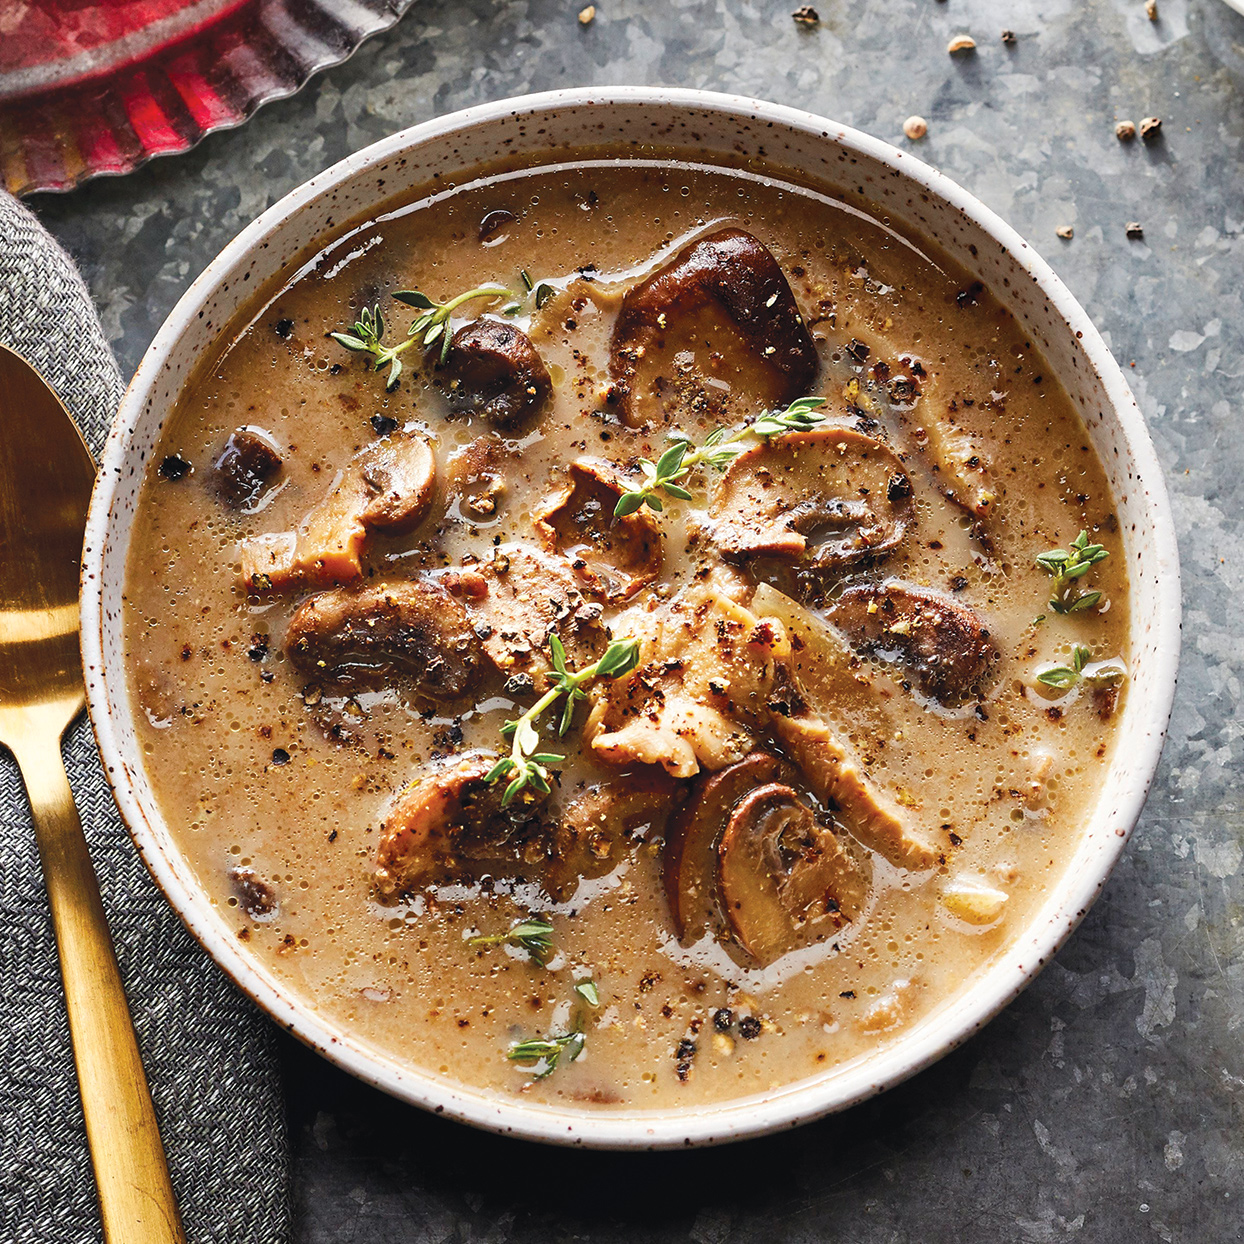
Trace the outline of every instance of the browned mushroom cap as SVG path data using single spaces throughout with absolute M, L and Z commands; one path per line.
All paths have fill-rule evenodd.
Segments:
M 335 589 L 315 595 L 301 605 L 289 623 L 284 644 L 291 661 L 300 672 L 345 685 L 374 683 L 401 677 L 410 682 L 418 693 L 435 700 L 459 696 L 474 684 L 484 654 L 462 606 L 444 588 L 425 580 L 372 585 L 361 589 Z
M 269 433 L 260 428 L 247 426 L 238 428 L 230 434 L 213 466 L 216 490 L 222 501 L 231 508 L 250 511 L 281 469 L 282 461 L 278 448 Z
M 843 631 L 854 645 L 880 658 L 900 664 L 923 693 L 951 707 L 984 694 L 1000 654 L 983 619 L 967 606 L 940 593 L 892 578 L 881 584 L 867 583 L 847 588 L 827 613 L 831 621 Z
M 497 546 L 487 561 L 439 576 L 446 587 L 463 601 L 485 652 L 503 674 L 527 673 L 534 675 L 551 670 L 547 645 L 550 634 L 557 634 L 575 668 L 592 662 L 603 652 L 606 636 L 601 621 L 602 605 L 586 600 L 580 590 L 580 582 L 565 559 L 547 554 L 532 546 L 516 543 Z
M 838 427 L 785 435 L 757 445 L 738 456 L 727 469 L 710 502 L 714 538 L 725 556 L 738 561 L 765 556 L 802 565 L 805 569 L 832 570 L 858 560 L 883 554 L 900 543 L 913 517 L 912 486 L 898 456 L 884 444 L 853 429 Z
M 368 447 L 359 454 L 354 464 L 363 485 L 364 505 L 360 512 L 360 520 L 365 528 L 400 534 L 412 530 L 424 516 L 430 506 L 435 488 L 436 474 L 435 458 L 427 441 L 418 436 L 397 433 Z
M 481 318 L 459 329 L 453 336 L 444 368 L 450 382 L 446 389 L 449 405 L 454 411 L 478 414 L 498 427 L 507 427 L 536 412 L 552 392 L 552 383 L 546 367 L 528 336 L 513 325 L 489 318 Z
M 778 757 L 759 750 L 719 772 L 698 777 L 689 800 L 668 826 L 662 856 L 664 887 L 677 937 L 691 941 L 698 940 L 706 930 L 716 930 L 723 922 L 717 887 L 717 844 L 736 804 L 750 791 L 778 779 L 790 780 L 794 770 Z
M 490 784 L 485 780 L 498 758 L 489 752 L 471 752 L 431 762 L 397 797 L 382 823 L 377 855 L 376 883 L 383 898 L 392 898 L 420 883 L 464 877 L 472 860 L 514 858 L 522 854 L 521 842 L 538 817 L 533 805 L 521 800 L 503 809 L 504 783 Z
M 594 458 L 580 458 L 570 465 L 567 482 L 538 505 L 533 514 L 535 529 L 545 543 L 566 557 L 587 586 L 611 599 L 627 599 L 658 577 L 662 560 L 660 529 L 650 511 L 643 509 L 620 519 L 613 516 L 617 501 L 629 486 L 610 463 Z
M 624 420 L 635 426 L 649 421 L 641 408 L 649 392 L 678 384 L 676 373 L 690 348 L 705 355 L 695 359 L 695 371 L 718 387 L 735 381 L 752 405 L 786 404 L 809 391 L 819 366 L 815 347 L 780 265 L 770 251 L 751 234 L 731 226 L 685 246 L 671 262 L 627 293 L 611 341 L 610 370 Z M 737 370 L 731 375 L 712 374 L 723 357 Z
M 735 938 L 764 966 L 794 948 L 827 935 L 861 914 L 869 886 L 860 868 L 840 844 L 832 829 L 787 784 L 775 782 L 750 791 L 733 809 L 718 846 L 719 876 L 723 906 Z

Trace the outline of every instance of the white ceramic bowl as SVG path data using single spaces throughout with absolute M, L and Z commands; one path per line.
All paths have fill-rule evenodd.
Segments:
M 1015 997 L 1057 950 L 1099 893 L 1140 812 L 1160 751 L 1174 691 L 1179 644 L 1180 589 L 1174 529 L 1158 460 L 1125 379 L 1088 317 L 1055 274 L 1012 229 L 965 191 L 914 157 L 874 138 L 806 113 L 738 97 L 681 90 L 609 87 L 555 92 L 489 104 L 416 126 L 349 157 L 286 196 L 234 239 L 189 289 L 163 325 L 134 376 L 105 450 L 89 518 L 83 564 L 82 637 L 89 707 L 104 762 L 122 814 L 153 877 L 206 950 L 272 1018 L 345 1069 L 407 1101 L 486 1128 L 539 1140 L 607 1147 L 662 1147 L 730 1140 L 790 1126 L 851 1105 L 917 1072 L 966 1039 Z M 170 835 L 152 792 L 134 730 L 135 707 L 128 693 L 120 621 L 125 564 L 144 467 L 187 376 L 249 296 L 326 231 L 394 196 L 504 154 L 546 152 L 563 161 L 576 147 L 606 143 L 633 148 L 656 141 L 696 159 L 730 163 L 753 153 L 836 188 L 847 202 L 869 203 L 937 242 L 992 289 L 1027 327 L 1079 408 L 1112 484 L 1132 586 L 1133 679 L 1118 728 L 1116 757 L 1062 884 L 1036 916 L 966 990 L 871 1056 L 766 1094 L 688 1110 L 573 1112 L 480 1092 L 395 1064 L 290 995 L 242 944 L 211 902 Z

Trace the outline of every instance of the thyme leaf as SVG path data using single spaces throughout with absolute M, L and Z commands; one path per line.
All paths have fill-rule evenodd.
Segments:
M 586 979 L 577 982 L 573 987 L 573 992 L 577 995 L 592 1008 L 598 1008 L 600 1004 L 599 993 L 594 980 Z
M 535 1064 L 534 1079 L 541 1080 L 555 1071 L 562 1056 L 566 1055 L 567 1061 L 576 1061 L 582 1054 L 586 1044 L 586 1034 L 581 1031 L 575 1030 L 564 1034 L 542 1038 L 535 1038 L 513 1043 L 507 1053 L 507 1058 L 512 1061 Z
M 555 1071 L 561 1058 L 565 1056 L 568 1061 L 576 1061 L 582 1054 L 586 1046 L 585 1013 L 581 1007 L 571 1029 L 564 1033 L 543 1038 L 534 1038 L 513 1043 L 507 1053 L 507 1058 L 512 1061 L 533 1064 L 533 1080 L 543 1079 Z M 595 981 L 589 978 L 576 982 L 571 989 L 589 1008 L 598 1008 L 601 1003 Z
M 1078 590 L 1078 583 L 1094 566 L 1108 557 L 1110 552 L 1099 544 L 1090 543 L 1087 531 L 1081 530 L 1069 549 L 1057 548 L 1038 555 L 1036 559 L 1037 564 L 1054 578 L 1049 605 L 1058 614 L 1068 614 L 1082 612 L 1096 606 L 1103 597 L 1100 591 L 1092 590 L 1083 592 Z
M 697 449 L 685 432 L 675 430 L 668 435 L 672 443 L 655 463 L 644 458 L 639 463 L 645 481 L 640 487 L 623 493 L 615 506 L 614 517 L 623 518 L 635 513 L 645 505 L 658 513 L 664 509 L 659 492 L 681 500 L 692 500 L 693 496 L 682 483 L 697 466 L 706 465 L 723 472 L 745 448 L 743 442 L 750 437 L 765 440 L 792 432 L 806 432 L 825 421 L 818 409 L 826 403 L 822 397 L 803 397 L 790 404 L 784 411 L 766 411 L 751 422 L 727 436 L 727 429 L 715 429 Z
M 520 271 L 520 278 L 527 294 L 534 295 L 534 305 L 537 310 L 542 309 L 546 302 L 558 292 L 556 287 L 550 283 L 543 281 L 535 283 L 528 270 L 524 269 Z
M 1037 674 L 1036 679 L 1041 684 L 1063 690 L 1069 689 L 1082 680 L 1094 685 L 1104 685 L 1120 681 L 1126 676 L 1122 663 L 1116 660 L 1106 661 L 1090 668 L 1089 663 L 1092 653 L 1088 647 L 1078 644 L 1073 647 L 1072 664 L 1049 667 Z
M 423 312 L 410 326 L 405 339 L 393 345 L 386 345 L 383 340 L 387 327 L 380 306 L 364 307 L 350 330 L 331 332 L 327 335 L 349 351 L 371 355 L 372 370 L 380 371 L 387 366 L 386 390 L 391 391 L 396 387 L 404 368 L 399 355 L 419 341 L 428 349 L 440 340 L 440 362 L 444 363 L 450 348 L 449 321 L 454 309 L 469 301 L 482 298 L 496 299 L 513 296 L 506 288 L 498 286 L 482 286 L 454 297 L 443 304 L 438 304 L 420 291 L 398 291 L 393 294 L 394 299 Z
M 506 933 L 474 937 L 468 940 L 468 946 L 490 947 L 500 945 L 514 945 L 526 951 L 534 962 L 543 968 L 553 950 L 552 936 L 554 928 L 547 920 L 534 916 L 515 924 Z
M 364 307 L 349 332 L 331 332 L 327 335 L 351 352 L 371 354 L 372 369 L 378 371 L 386 366 L 390 368 L 386 383 L 386 391 L 392 391 L 396 386 L 403 369 L 399 356 L 412 342 L 405 341 L 393 346 L 386 346 L 382 341 L 386 328 L 383 314 L 378 304 L 371 308 Z

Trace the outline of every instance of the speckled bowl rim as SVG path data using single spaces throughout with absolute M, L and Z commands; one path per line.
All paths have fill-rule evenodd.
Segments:
M 973 1035 L 1023 989 L 1063 943 L 1100 892 L 1137 820 L 1158 762 L 1174 694 L 1179 649 L 1180 595 L 1175 531 L 1159 461 L 1126 380 L 1090 319 L 1052 270 L 1009 225 L 943 174 L 887 143 L 808 113 L 739 96 L 657 87 L 601 87 L 549 92 L 481 105 L 418 125 L 348 157 L 285 196 L 231 241 L 184 295 L 157 334 L 128 388 L 105 450 L 88 520 L 82 584 L 82 642 L 89 711 L 116 803 L 147 866 L 194 936 L 244 991 L 279 1024 L 347 1071 L 405 1101 L 483 1128 L 539 1141 L 607 1148 L 667 1148 L 729 1141 L 791 1127 L 858 1103 L 922 1070 Z M 1140 533 L 1164 585 L 1152 619 L 1153 695 L 1129 697 L 1124 713 L 1142 714 L 1143 743 L 1111 764 L 1125 765 L 1128 785 L 1096 847 L 1093 865 L 1067 877 L 1060 900 L 1048 902 L 966 989 L 878 1051 L 806 1080 L 726 1103 L 658 1111 L 570 1111 L 481 1092 L 387 1060 L 289 994 L 248 955 L 202 891 L 196 892 L 180 878 L 140 804 L 112 716 L 112 694 L 105 667 L 105 625 L 103 566 L 115 501 L 134 465 L 129 456 L 129 440 L 147 400 L 184 332 L 227 274 L 284 221 L 345 180 L 419 145 L 508 117 L 525 119 L 611 104 L 650 106 L 666 116 L 679 108 L 780 132 L 783 127 L 886 166 L 926 195 L 943 200 L 1013 256 L 1075 335 L 1110 402 L 1108 412 L 1132 459 L 1150 526 Z M 1100 806 L 1083 834 L 1094 838 Z

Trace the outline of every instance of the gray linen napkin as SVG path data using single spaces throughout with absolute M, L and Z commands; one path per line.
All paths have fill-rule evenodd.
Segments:
M 89 724 L 79 720 L 66 739 L 66 763 L 99 878 L 190 1244 L 279 1244 L 288 1234 L 287 1151 L 274 1029 L 201 951 L 156 889 L 119 820 L 102 772 Z M 15 764 L 0 748 L 0 1122 L 0 1239 L 6 1244 L 85 1244 L 101 1238 L 54 943 L 29 812 Z M 124 389 L 82 279 L 70 260 L 27 210 L 0 191 L 0 340 L 30 360 L 53 385 L 98 454 Z

